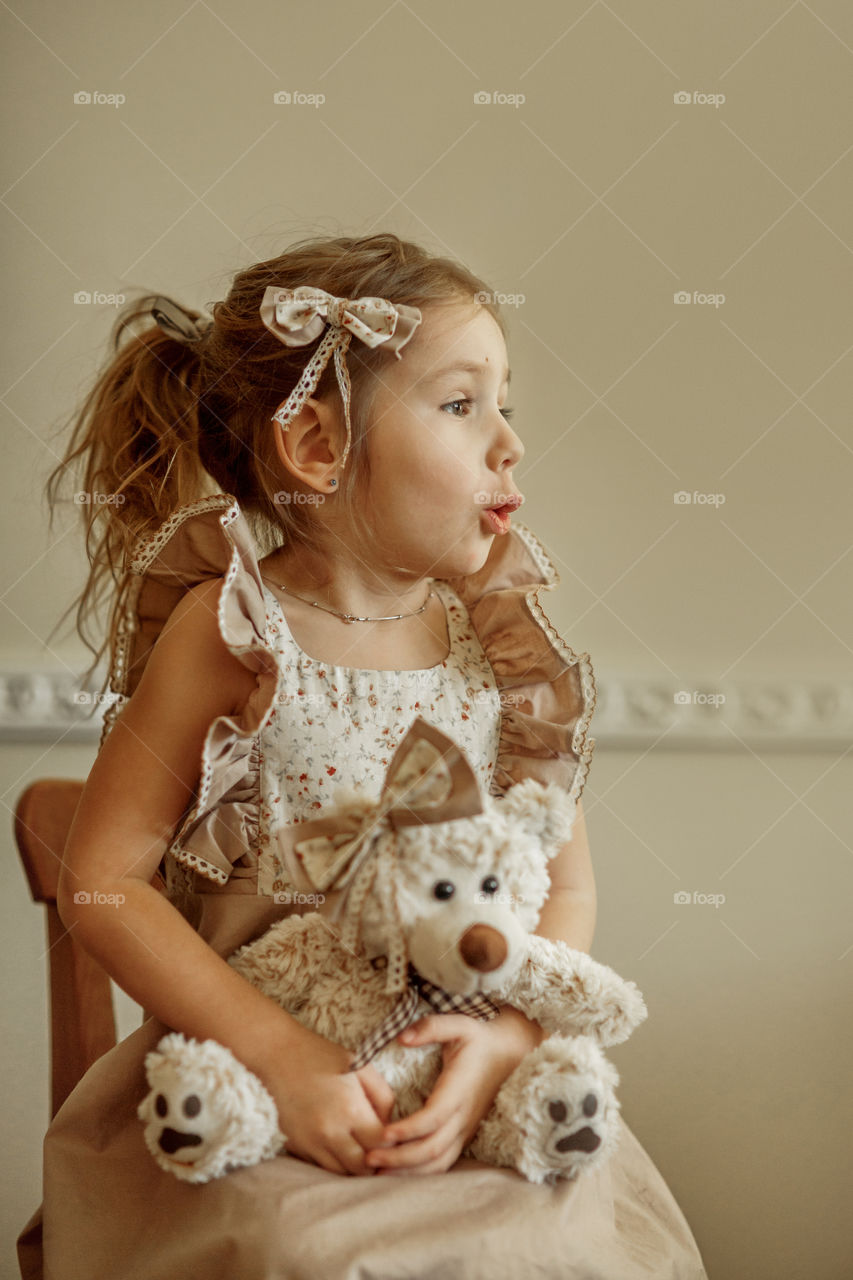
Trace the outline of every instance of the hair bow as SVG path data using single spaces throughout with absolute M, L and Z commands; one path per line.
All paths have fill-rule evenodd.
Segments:
M 187 343 L 195 343 L 203 338 L 210 326 L 210 322 L 203 319 L 195 320 L 168 298 L 160 296 L 153 300 L 150 310 L 151 316 L 159 328 L 169 336 L 179 341 Z
M 395 847 L 377 850 L 379 833 L 412 825 L 440 823 L 480 813 L 483 808 L 477 779 L 463 753 L 450 738 L 418 716 L 398 747 L 390 763 L 379 801 L 356 812 L 347 811 L 288 827 L 278 834 L 278 851 L 295 886 L 312 890 L 332 890 L 335 895 L 330 917 L 342 922 L 341 941 L 353 949 L 357 945 L 364 902 L 375 881 L 390 927 L 397 918 L 394 890 Z M 406 985 L 406 958 L 399 925 L 388 958 L 387 990 L 394 990 Z
M 334 354 L 336 372 L 344 406 L 347 441 L 339 466 L 344 465 L 351 446 L 350 403 L 350 380 L 343 357 L 354 335 L 371 348 L 383 346 L 401 359 L 400 352 L 421 322 L 422 314 L 418 308 L 393 303 L 386 299 L 368 296 L 355 299 L 340 298 L 318 288 L 303 285 L 293 289 L 268 285 L 261 301 L 260 313 L 263 324 L 286 346 L 297 348 L 313 343 L 329 325 L 321 343 L 309 361 L 295 388 L 273 416 L 285 431 L 315 389 L 330 357 Z

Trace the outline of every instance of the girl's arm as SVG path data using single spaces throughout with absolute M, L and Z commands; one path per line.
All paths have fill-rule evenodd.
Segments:
M 308 1031 L 229 966 L 150 882 L 195 791 L 204 738 L 216 715 L 237 713 L 256 684 L 254 677 L 227 649 L 218 630 L 216 612 L 221 580 L 212 580 L 188 592 L 170 617 L 151 654 L 137 690 L 114 725 L 93 765 L 69 834 L 59 880 L 58 907 L 63 923 L 134 1000 L 172 1029 L 198 1039 L 213 1038 L 227 1047 L 264 1082 L 276 1101 L 289 1149 L 335 1171 L 365 1173 L 364 1147 L 374 1145 L 393 1100 L 389 1088 L 373 1068 L 346 1076 L 350 1056 L 340 1047 Z
M 541 912 L 536 932 L 543 937 L 563 940 L 575 950 L 590 952 L 595 930 L 597 907 L 597 895 L 585 821 L 580 800 L 578 800 L 572 838 L 549 864 L 551 883 L 551 889 Z

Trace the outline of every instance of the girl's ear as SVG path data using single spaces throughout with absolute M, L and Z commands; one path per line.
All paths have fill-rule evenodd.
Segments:
M 271 422 L 277 455 L 289 474 L 311 488 L 326 491 L 331 476 L 335 473 L 342 451 L 342 441 L 336 414 L 330 406 L 312 396 L 285 429 L 276 421 Z

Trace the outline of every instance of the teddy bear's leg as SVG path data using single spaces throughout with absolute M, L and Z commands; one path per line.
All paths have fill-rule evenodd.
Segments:
M 503 1085 L 469 1149 L 473 1157 L 495 1165 L 514 1168 L 534 1183 L 553 1182 L 560 1178 L 571 1179 L 608 1158 L 617 1145 L 619 1105 L 614 1091 L 620 1080 L 615 1069 L 590 1037 L 551 1037 L 527 1056 Z
M 145 1066 L 150 1091 L 136 1111 L 145 1126 L 144 1137 L 148 1148 L 161 1168 L 186 1182 L 199 1183 L 223 1176 L 229 1169 L 252 1165 L 276 1155 L 286 1139 L 279 1129 L 276 1105 L 261 1081 L 239 1062 L 229 1050 L 213 1040 L 198 1042 L 173 1032 L 162 1039 L 155 1050 L 146 1055 Z

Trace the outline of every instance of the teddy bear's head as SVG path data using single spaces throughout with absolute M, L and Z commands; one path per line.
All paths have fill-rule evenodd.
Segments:
M 393 893 L 369 893 L 361 912 L 361 941 L 370 955 L 380 952 L 388 937 L 388 896 L 401 929 L 408 958 L 422 977 L 445 990 L 464 995 L 495 990 L 517 967 L 526 953 L 526 935 L 535 929 L 550 886 L 548 863 L 571 837 L 575 806 L 562 788 L 527 780 L 512 787 L 503 799 L 484 798 L 482 813 L 446 822 L 407 827 L 380 835 L 375 852 L 379 876 L 388 876 Z
M 329 890 L 338 898 L 333 911 L 345 945 L 387 958 L 387 991 L 403 989 L 409 963 L 433 985 L 463 996 L 497 989 L 522 962 L 527 934 L 535 929 L 550 886 L 548 863 L 571 837 L 576 804 L 562 787 L 529 779 L 512 786 L 502 798 L 482 795 L 473 769 L 452 740 L 419 716 L 395 752 L 378 805 L 356 791 L 341 793 L 336 811 L 321 820 L 292 828 L 292 866 L 314 889 Z

